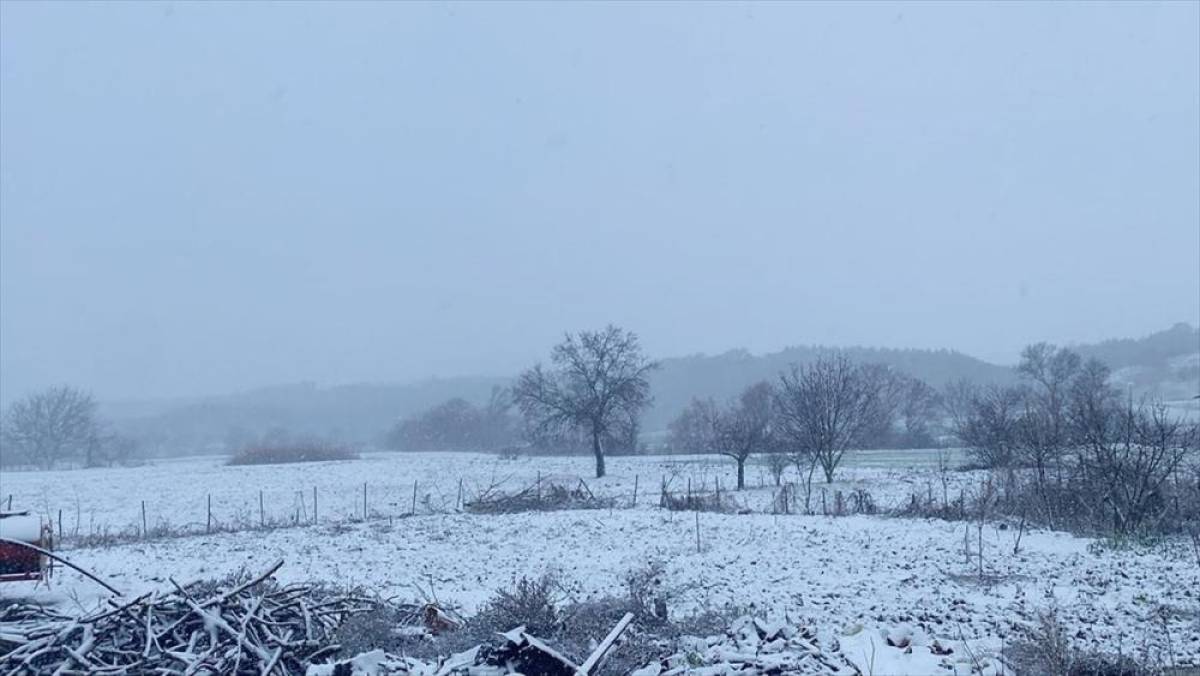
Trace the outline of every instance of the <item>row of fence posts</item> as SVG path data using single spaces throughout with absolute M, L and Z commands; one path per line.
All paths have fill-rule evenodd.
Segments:
M 293 523 L 297 525 L 303 521 L 312 524 L 318 523 L 319 519 L 317 486 L 312 486 L 312 512 L 310 517 L 301 491 L 296 491 L 299 502 L 293 517 Z M 207 493 L 206 497 L 205 534 L 214 533 L 214 525 L 218 525 L 214 518 L 212 493 Z M 693 503 L 693 495 L 692 477 L 687 478 L 686 500 L 685 505 L 697 507 L 697 542 L 699 548 L 699 506 Z M 140 500 L 141 529 L 140 536 L 144 539 L 149 537 L 147 509 L 145 500 Z M 368 482 L 362 482 L 362 518 L 364 522 L 370 518 L 369 503 Z M 258 498 L 259 526 L 263 528 L 267 526 L 265 503 L 265 492 L 260 488 Z M 465 508 L 464 495 L 464 479 L 459 477 L 455 505 L 456 511 Z M 409 514 L 416 515 L 419 492 L 419 481 L 414 479 Z M 632 496 L 631 507 L 637 507 L 640 488 L 640 475 L 635 475 Z M 666 507 L 668 493 L 667 478 L 663 476 L 661 488 L 662 496 L 660 506 Z M 63 523 L 62 508 L 57 513 L 58 536 L 61 541 L 65 534 Z M 715 494 L 719 505 L 721 500 L 721 489 L 719 476 L 715 480 Z M 536 482 L 537 496 L 540 502 L 542 475 L 539 470 Z M 7 509 L 11 510 L 13 497 L 10 493 L 7 497 Z
M 307 509 L 297 506 L 293 524 L 300 524 L 301 515 L 311 524 L 317 524 L 318 519 L 317 500 L 317 486 L 312 486 L 312 520 L 308 519 Z M 212 493 L 205 493 L 205 505 L 204 534 L 212 534 Z M 261 488 L 258 492 L 258 526 L 266 528 L 266 498 Z M 149 521 L 146 517 L 146 502 L 143 498 L 139 505 L 142 510 L 142 531 L 139 536 L 144 539 L 150 537 L 150 528 Z M 367 482 L 362 480 L 362 520 L 366 521 L 370 516 L 370 508 L 367 501 Z M 409 514 L 416 514 L 416 497 L 419 491 L 420 483 L 413 480 L 413 504 Z M 66 533 L 62 524 L 62 510 L 58 509 L 58 538 L 60 543 Z M 462 478 L 458 482 L 458 496 L 455 509 L 461 508 L 462 502 Z M 8 493 L 6 510 L 12 511 L 12 493 Z
M 294 523 L 298 525 L 303 515 L 305 522 L 316 524 L 319 520 L 317 486 L 312 487 L 312 516 L 309 520 L 302 493 L 298 491 L 300 502 L 294 517 Z M 775 509 L 781 509 L 785 514 L 791 512 L 790 506 L 797 498 L 793 485 L 787 483 L 773 501 Z M 692 480 L 689 475 L 687 482 L 685 506 L 694 508 L 697 551 L 701 551 L 700 521 L 699 517 L 700 505 L 694 502 Z M 206 497 L 206 510 L 205 533 L 212 534 L 214 523 L 211 492 Z M 149 537 L 147 512 L 145 500 L 140 500 L 141 534 L 142 539 Z M 362 519 L 365 523 L 369 518 L 368 482 L 362 484 Z M 265 502 L 264 490 L 259 490 L 259 515 L 260 527 L 266 527 Z M 462 477 L 458 480 L 455 510 L 465 508 Z M 419 491 L 419 482 L 414 480 L 409 514 L 415 515 Z M 668 503 L 667 477 L 663 476 L 661 482 L 661 496 L 660 506 L 666 507 Z M 62 508 L 57 512 L 57 530 L 60 542 L 65 535 Z M 635 474 L 631 506 L 636 507 L 639 493 L 640 476 Z M 721 487 L 719 477 L 714 477 L 716 503 L 721 505 Z M 821 505 L 823 514 L 828 514 L 825 489 L 821 489 Z M 542 473 L 538 471 L 536 489 L 539 502 L 541 498 Z M 8 494 L 7 499 L 7 510 L 12 510 L 13 494 Z M 763 479 L 760 472 L 760 486 Z

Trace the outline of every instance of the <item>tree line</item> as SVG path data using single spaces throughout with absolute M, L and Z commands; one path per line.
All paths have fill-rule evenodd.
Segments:
M 879 364 L 856 364 L 836 354 L 780 374 L 778 382 L 753 384 L 736 401 L 720 405 L 710 399 L 695 399 L 670 426 L 670 447 L 677 452 L 724 454 L 736 461 L 739 489 L 745 486 L 745 464 L 753 455 L 767 453 L 789 459 L 811 477 L 818 466 L 830 482 L 847 449 L 901 443 L 916 447 L 931 445 L 940 396 L 934 389 L 917 379 Z M 648 376 L 659 364 L 645 355 L 636 334 L 611 325 L 601 330 L 568 334 L 551 352 L 549 365 L 538 364 L 522 373 L 510 391 L 495 393 L 483 409 L 456 399 L 398 423 L 387 436 L 390 447 L 405 450 L 480 450 L 492 445 L 527 442 L 532 449 L 589 450 L 594 457 L 596 476 L 605 476 L 605 453 L 637 451 L 638 418 L 651 401 Z
M 1121 396 L 1109 382 L 1110 370 L 1095 358 L 1086 360 L 1069 350 L 1042 343 L 1025 348 L 1018 367 L 1019 385 L 982 387 L 963 380 L 938 391 L 918 378 L 881 364 L 856 362 L 836 352 L 784 369 L 773 379 L 751 385 L 731 401 L 694 398 L 669 425 L 668 449 L 675 452 L 719 454 L 735 462 L 738 488 L 744 488 L 746 463 L 760 455 L 777 482 L 793 466 L 809 490 L 818 470 L 825 482 L 832 482 L 848 451 L 869 448 L 930 448 L 948 434 L 982 467 L 1030 471 L 1041 508 L 1065 513 L 1061 489 L 1086 486 L 1099 501 L 1087 509 L 1108 514 L 1121 528 L 1135 527 L 1154 515 L 1167 483 L 1196 441 L 1196 426 L 1174 417 L 1162 405 Z M 646 356 L 635 333 L 611 325 L 599 330 L 569 334 L 551 351 L 549 361 L 523 371 L 510 388 L 495 388 L 482 406 L 457 398 L 397 422 L 385 435 L 385 446 L 399 450 L 480 451 L 519 447 L 522 452 L 590 453 L 597 477 L 606 475 L 605 455 L 642 451 L 639 420 L 651 400 L 649 376 L 660 364 Z M 86 392 L 62 385 L 12 403 L 0 423 L 1 462 L 49 468 L 68 462 L 92 466 L 129 461 L 137 446 L 98 419 L 95 400 Z
M 1189 468 L 1184 461 L 1200 447 L 1200 426 L 1172 413 L 1163 403 L 1121 392 L 1111 383 L 1109 367 L 1096 358 L 1083 359 L 1073 351 L 1040 342 L 1024 349 L 1017 370 L 1024 382 L 1010 387 L 979 387 L 963 381 L 948 389 L 945 403 L 956 435 L 980 467 L 1002 471 L 1017 509 L 1052 527 L 1105 530 L 1120 533 L 1171 531 L 1184 522 L 1200 521 L 1200 464 Z
M 1050 501 L 1081 501 L 1064 493 L 1085 489 L 1097 502 L 1086 507 L 1093 513 L 1110 513 L 1115 526 L 1124 529 L 1140 527 L 1164 499 L 1164 486 L 1197 443 L 1197 429 L 1158 403 L 1123 398 L 1110 383 L 1108 368 L 1096 359 L 1085 360 L 1071 351 L 1041 342 L 1024 349 L 1017 370 L 1019 385 L 982 387 L 963 380 L 948 385 L 940 392 L 918 378 L 881 364 L 855 362 L 838 353 L 825 354 L 808 363 L 787 368 L 772 380 L 753 384 L 730 402 L 694 398 L 669 425 L 668 448 L 676 452 L 718 454 L 735 463 L 738 489 L 744 488 L 746 464 L 760 455 L 778 483 L 789 467 L 795 467 L 809 493 L 816 475 L 832 483 L 848 451 L 870 448 L 928 448 L 943 440 L 966 448 L 975 466 L 1030 475 L 1044 510 L 1078 511 Z M 512 411 L 489 402 L 486 414 L 459 400 L 451 408 L 465 413 L 459 417 L 484 422 L 459 425 L 442 422 L 447 404 L 398 424 L 394 447 L 410 449 L 484 450 L 480 438 L 528 444 L 527 449 L 571 452 L 586 449 L 594 455 L 596 476 L 605 475 L 605 453 L 636 451 L 638 417 L 651 400 L 647 375 L 659 365 L 644 355 L 635 334 L 610 325 L 601 331 L 570 334 L 552 351 L 549 365 L 537 365 L 522 373 L 503 401 Z M 453 437 L 453 443 L 428 443 L 440 435 Z

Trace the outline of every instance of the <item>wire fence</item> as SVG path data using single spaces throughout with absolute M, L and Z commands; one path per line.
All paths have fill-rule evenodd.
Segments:
M 484 483 L 457 478 L 449 482 L 369 482 L 336 488 L 314 485 L 302 488 L 261 488 L 253 491 L 204 493 L 202 502 L 147 498 L 130 499 L 116 512 L 128 514 L 124 519 L 110 510 L 103 522 L 86 513 L 78 501 L 71 509 L 46 507 L 36 511 L 50 524 L 59 548 L 95 547 L 166 538 L 374 522 L 386 522 L 426 515 L 481 514 L 521 511 L 557 511 L 565 509 L 655 509 L 735 513 L 810 514 L 829 515 L 872 514 L 900 507 L 914 499 L 915 490 L 885 506 L 867 490 L 835 490 L 792 482 L 775 483 L 762 473 L 749 487 L 767 490 L 742 492 L 712 473 L 686 475 L 676 472 L 651 476 L 634 475 L 632 484 L 595 490 L 583 478 L 537 474 L 535 479 L 522 482 L 509 477 Z M 11 494 L 5 507 L 12 509 Z M 572 495 L 575 499 L 563 500 L 562 495 Z

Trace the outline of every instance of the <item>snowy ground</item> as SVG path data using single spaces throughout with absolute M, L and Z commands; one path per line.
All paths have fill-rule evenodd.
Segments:
M 0 494 L 14 494 L 14 507 L 32 506 L 57 518 L 56 494 L 70 497 L 62 507 L 70 531 L 78 499 L 81 522 L 136 528 L 143 498 L 152 517 L 178 523 L 202 521 L 209 492 L 219 519 L 232 519 L 234 511 L 256 520 L 260 486 L 271 511 L 291 511 L 318 486 L 319 525 L 149 541 L 110 547 L 67 550 L 70 558 L 130 592 L 158 588 L 171 576 L 179 580 L 225 575 L 240 568 L 259 569 L 283 558 L 282 581 L 324 580 L 369 586 L 387 595 L 418 597 L 417 586 L 469 611 L 519 576 L 557 570 L 578 598 L 619 594 L 624 573 L 656 560 L 666 565 L 665 586 L 677 592 L 670 609 L 675 613 L 728 604 L 753 607 L 759 614 L 802 620 L 839 639 L 844 651 L 867 671 L 873 658 L 876 673 L 929 673 L 942 659 L 921 648 L 909 654 L 886 646 L 881 634 L 907 627 L 916 633 L 915 645 L 928 646 L 934 638 L 959 647 L 953 659 L 999 652 L 1014 638 L 1015 626 L 1033 623 L 1039 610 L 1054 608 L 1081 647 L 1136 654 L 1146 651 L 1166 663 L 1200 663 L 1200 566 L 1184 543 L 1169 543 L 1149 549 L 1114 549 L 1060 533 L 1026 532 L 1015 555 L 1015 530 L 990 524 L 983 529 L 983 577 L 979 575 L 978 532 L 970 530 L 970 560 L 964 551 L 964 525 L 937 521 L 863 516 L 838 517 L 700 513 L 698 551 L 695 513 L 661 511 L 656 505 L 660 477 L 669 476 L 680 490 L 690 475 L 694 486 L 732 485 L 732 462 L 709 459 L 613 458 L 608 479 L 587 481 L 598 494 L 632 496 L 635 475 L 640 491 L 637 508 L 500 515 L 454 513 L 459 477 L 469 493 L 505 477 L 515 487 L 543 475 L 587 475 L 587 458 L 499 461 L 486 455 L 374 455 L 359 461 L 229 469 L 213 458 L 127 469 L 46 473 L 4 473 Z M 931 454 L 861 454 L 831 491 L 865 488 L 886 508 L 906 499 L 910 492 L 943 491 Z M 95 600 L 97 587 L 71 573 L 59 573 L 48 590 L 25 583 L 3 585 L 0 595 L 26 594 L 87 604 Z M 755 487 L 739 497 L 750 508 L 761 509 L 771 502 L 772 488 L 758 488 L 758 468 L 748 473 Z M 946 490 L 953 492 L 978 480 L 970 474 L 952 473 Z M 363 481 L 373 519 L 360 523 Z M 399 517 L 411 509 L 413 479 L 418 483 L 418 514 Z

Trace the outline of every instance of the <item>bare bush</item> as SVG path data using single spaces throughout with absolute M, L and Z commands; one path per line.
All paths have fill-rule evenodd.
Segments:
M 977 465 L 986 468 L 1011 467 L 1016 462 L 1017 429 L 1025 395 L 1024 390 L 1018 387 L 991 386 L 982 388 L 959 382 L 949 390 L 946 399 L 952 403 L 951 414 L 955 434 Z
M 671 491 L 664 485 L 660 497 L 660 506 L 671 511 L 699 511 L 729 513 L 737 511 L 739 507 L 727 492 L 723 493 L 717 491 L 689 490 L 681 493 Z
M 1164 405 L 1157 403 L 1122 401 L 1108 381 L 1108 369 L 1091 359 L 1083 367 L 1073 386 L 1068 414 L 1077 447 L 1072 479 L 1080 488 L 1079 496 L 1097 518 L 1109 518 L 1113 532 L 1125 534 L 1146 530 L 1161 531 L 1171 515 L 1180 509 L 1179 495 L 1168 496 L 1172 481 L 1188 454 L 1196 450 L 1197 427 L 1171 415 Z
M 472 621 L 495 627 L 500 631 L 507 631 L 518 626 L 525 626 L 527 631 L 533 635 L 546 636 L 556 634 L 561 625 L 562 617 L 560 606 L 565 599 L 561 583 L 556 575 L 548 573 L 536 578 L 522 577 L 514 581 L 511 587 L 497 589 L 492 598 Z
M 1138 661 L 1127 655 L 1114 655 L 1093 651 L 1085 651 L 1074 645 L 1065 627 L 1058 618 L 1056 612 L 1052 610 L 1040 613 L 1037 624 L 1024 630 L 1022 639 L 1008 650 L 1008 657 L 1018 674 L 1045 674 L 1051 676 L 1146 676 L 1162 672 L 1153 665 Z
M 1051 527 L 1128 536 L 1137 534 L 1182 532 L 1186 522 L 1200 517 L 1200 473 L 1193 478 L 1185 461 L 1197 450 L 1197 426 L 1173 415 L 1162 403 L 1121 396 L 1111 384 L 1109 368 L 1094 359 L 1082 363 L 1072 352 L 1038 344 L 1025 350 L 1020 370 L 1035 385 L 1031 387 L 979 389 L 960 384 L 949 389 L 946 400 L 957 434 L 979 465 L 999 471 L 1002 486 L 995 505 L 1000 514 L 1027 516 L 1032 522 Z M 908 509 L 930 509 L 913 502 Z
M 770 452 L 765 455 L 764 462 L 773 481 L 775 486 L 781 486 L 783 477 L 791 461 L 786 454 L 779 452 Z

